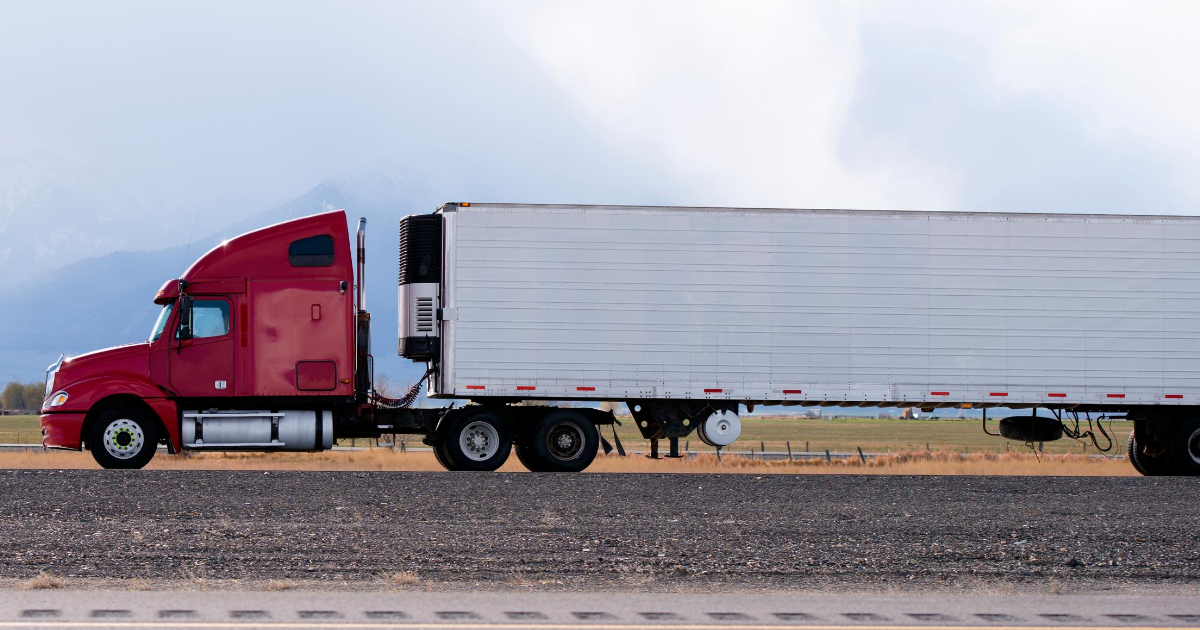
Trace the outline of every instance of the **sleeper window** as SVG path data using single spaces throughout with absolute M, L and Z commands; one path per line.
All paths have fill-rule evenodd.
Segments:
M 296 267 L 321 267 L 334 265 L 334 242 L 331 235 L 319 235 L 294 241 L 289 245 L 288 252 L 289 263 Z

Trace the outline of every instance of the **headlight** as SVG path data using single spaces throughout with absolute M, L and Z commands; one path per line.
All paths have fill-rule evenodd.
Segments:
M 43 407 L 58 407 L 66 403 L 68 399 L 68 394 L 64 391 L 59 391 L 51 396 Z

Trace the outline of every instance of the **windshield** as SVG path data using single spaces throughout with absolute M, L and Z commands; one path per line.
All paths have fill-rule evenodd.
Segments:
M 172 311 L 175 302 L 171 301 L 164 306 L 154 326 L 149 341 L 151 342 L 156 341 L 162 334 Z

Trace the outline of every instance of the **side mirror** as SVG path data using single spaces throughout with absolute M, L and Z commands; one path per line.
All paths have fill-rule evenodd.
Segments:
M 193 338 L 192 315 L 192 297 L 185 296 L 180 299 L 180 322 L 178 338 L 181 340 L 189 340 Z

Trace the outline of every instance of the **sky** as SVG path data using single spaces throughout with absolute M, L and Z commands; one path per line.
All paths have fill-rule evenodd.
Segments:
M 1200 4 L 1185 2 L 1046 1 L 1042 2 L 704 2 L 326 2 L 0 2 L 0 158 L 47 152 L 127 191 L 161 217 L 189 217 L 202 205 L 209 221 L 228 222 L 299 195 L 326 179 L 379 164 L 422 185 L 431 206 L 446 200 L 1194 214 L 1200 191 L 1200 83 L 1200 39 L 1192 34 Z

